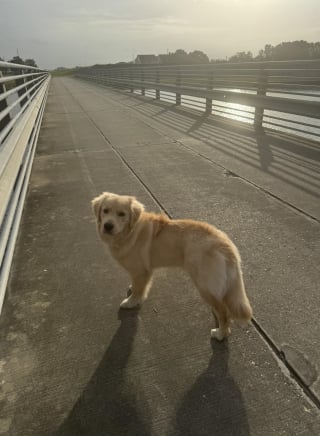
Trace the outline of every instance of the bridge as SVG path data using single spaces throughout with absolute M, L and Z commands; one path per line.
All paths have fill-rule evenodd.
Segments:
M 0 229 L 1 267 L 0 274 L 2 310 L 0 321 L 0 434 L 11 435 L 270 435 L 318 435 L 320 431 L 319 403 L 320 387 L 318 372 L 320 361 L 319 284 L 319 101 L 310 94 L 319 84 L 319 65 L 262 66 L 254 73 L 245 65 L 236 70 L 183 69 L 150 67 L 81 69 L 75 77 L 48 77 L 48 73 L 0 63 L 4 75 L 0 79 L 0 140 Z M 127 292 L 128 278 L 99 242 L 90 206 L 91 198 L 105 190 L 136 196 L 150 210 L 163 211 L 173 218 L 186 217 L 208 221 L 229 233 L 242 254 L 245 283 L 255 314 L 249 328 L 234 327 L 229 340 L 219 343 L 208 336 L 213 323 L 209 309 L 201 300 L 189 279 L 181 271 L 167 270 L 157 272 L 149 298 L 139 311 L 119 311 L 119 304 Z M 230 103 L 249 107 L 230 119 Z

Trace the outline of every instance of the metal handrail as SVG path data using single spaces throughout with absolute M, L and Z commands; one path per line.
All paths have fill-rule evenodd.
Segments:
M 43 75 L 43 72 L 39 72 L 41 73 L 32 73 L 24 74 L 2 77 L 0 77 L 0 83 L 3 83 L 23 78 L 32 77 L 38 75 Z M 0 63 L 2 63 L 1 61 Z
M 183 104 L 182 97 L 187 96 L 197 97 L 199 101 L 194 103 L 194 108 L 198 109 L 202 106 L 207 113 L 222 116 L 228 116 L 230 111 L 230 105 L 242 105 L 244 114 L 240 120 L 252 123 L 257 130 L 266 127 L 275 128 L 274 124 L 268 121 L 270 117 L 277 117 L 280 122 L 283 113 L 290 114 L 297 128 L 291 128 L 291 133 L 295 134 L 299 131 L 308 135 L 311 127 L 313 140 L 320 136 L 320 61 L 311 61 L 255 62 L 240 64 L 231 64 L 227 63 L 198 65 L 120 65 L 98 66 L 77 69 L 75 76 L 105 86 L 110 86 L 124 91 L 139 92 L 144 96 L 146 91 L 154 91 L 156 100 L 164 97 L 168 99 L 167 93 L 171 93 L 175 98 L 176 105 Z M 290 127 L 284 121 L 283 130 L 290 131 Z M 276 124 L 276 129 L 281 130 L 281 125 Z M 244 116 L 248 109 L 251 116 Z
M 15 100 L 10 106 L 3 110 L 0 114 L 0 121 L 3 119 L 19 104 L 34 90 L 38 90 L 39 86 L 40 83 L 41 85 L 44 79 L 45 81 L 44 77 L 41 81 L 35 84 L 30 88 L 29 89 L 24 91 L 19 98 L 15 99 Z M 6 128 L 0 133 L 0 143 L 1 143 L 6 135 L 6 130 L 10 130 Z M 17 91 L 21 89 L 25 88 L 25 84 L 22 85 L 13 89 L 13 91 Z M 26 104 L 30 103 L 31 99 L 28 99 L 27 103 Z M 10 92 L 9 95 L 15 94 L 14 93 L 14 92 Z M 31 81 L 28 83 L 30 84 L 33 82 Z
M 25 84 L 23 82 L 23 84 L 17 87 L 5 92 L 1 94 L 0 95 L 0 101 L 6 99 L 11 95 L 20 90 L 25 88 Z M 37 78 L 29 81 L 29 84 L 37 82 L 38 79 Z M 15 77 L 20 77 L 18 76 L 17 76 Z
M 17 235 L 34 155 L 49 86 L 50 75 L 47 71 L 37 68 L 0 61 L 0 68 L 0 312 L 3 302 Z

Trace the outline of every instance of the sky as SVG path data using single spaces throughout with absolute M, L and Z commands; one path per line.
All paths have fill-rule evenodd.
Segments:
M 227 58 L 240 51 L 250 51 L 255 55 L 267 44 L 276 45 L 284 41 L 305 40 L 309 42 L 320 41 L 320 0 L 0 0 L 0 57 L 9 60 L 18 53 L 22 59 L 33 58 L 41 68 L 51 69 L 62 66 L 68 67 L 110 63 L 133 60 L 138 54 L 161 54 L 181 49 L 186 51 L 203 50 L 210 58 Z

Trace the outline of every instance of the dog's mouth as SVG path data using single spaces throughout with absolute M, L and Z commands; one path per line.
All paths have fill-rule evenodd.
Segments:
M 109 230 L 107 230 L 103 228 L 103 234 L 111 236 L 114 234 L 114 230 L 113 229 Z

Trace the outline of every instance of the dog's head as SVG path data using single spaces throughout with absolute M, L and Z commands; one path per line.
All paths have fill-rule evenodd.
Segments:
M 106 192 L 105 192 L 92 200 L 92 207 L 96 218 L 98 231 L 101 238 L 107 242 L 111 241 L 116 236 L 120 234 L 129 233 L 133 228 L 137 222 L 141 214 L 144 210 L 144 206 L 133 197 L 131 196 L 124 196 Z

